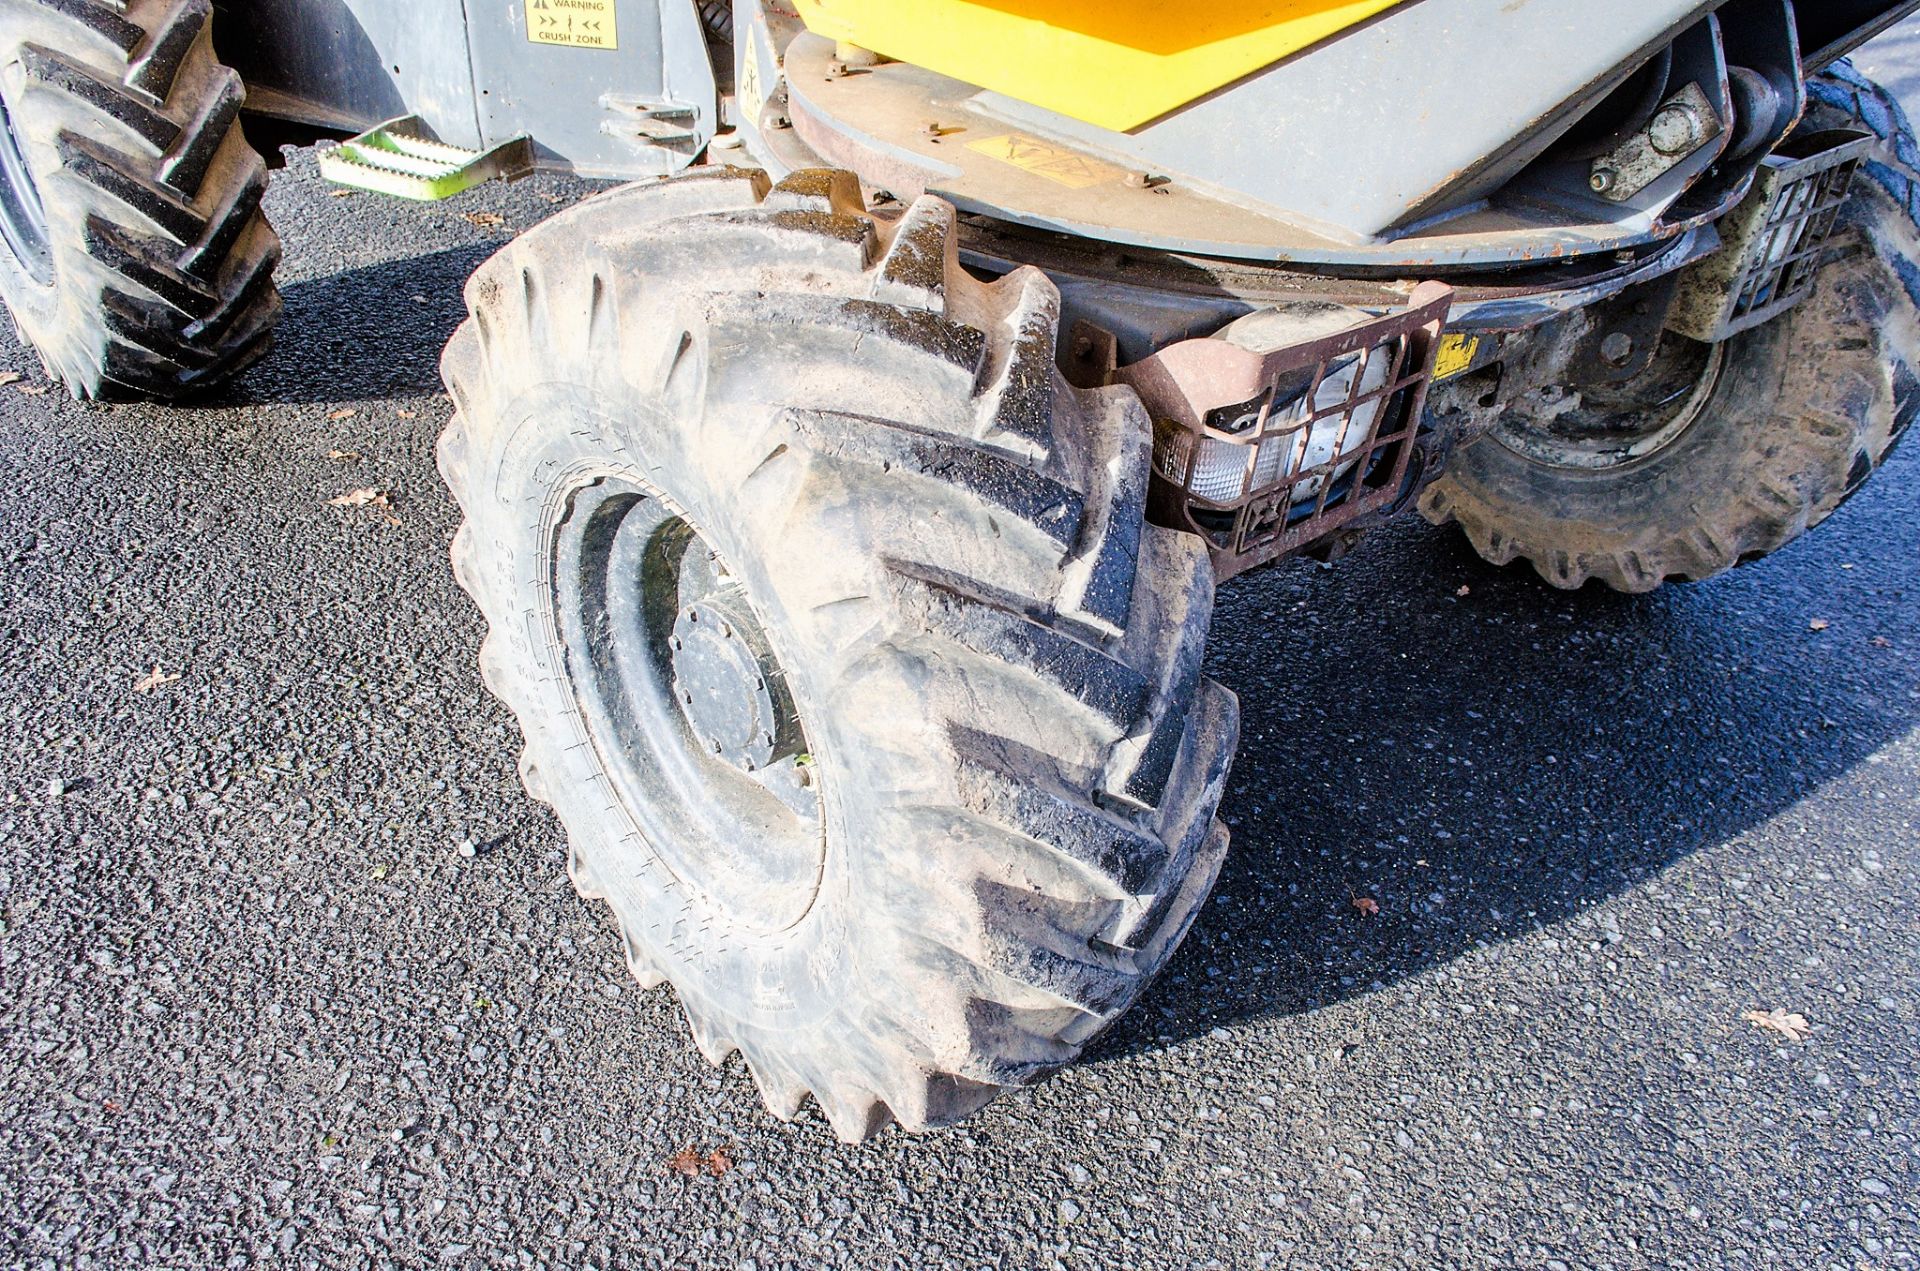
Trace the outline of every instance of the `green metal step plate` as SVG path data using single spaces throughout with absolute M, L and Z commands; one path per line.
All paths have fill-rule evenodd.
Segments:
M 320 153 L 319 164 L 323 176 L 336 183 L 358 189 L 422 201 L 440 201 L 494 178 L 515 180 L 530 173 L 534 164 L 530 138 L 521 136 L 482 152 L 449 145 L 433 138 L 417 115 L 393 119 Z

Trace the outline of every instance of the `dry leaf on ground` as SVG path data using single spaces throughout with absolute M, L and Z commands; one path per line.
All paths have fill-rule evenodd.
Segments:
M 1351 902 L 1354 908 L 1362 914 L 1371 916 L 1379 914 L 1380 908 L 1378 902 L 1371 897 L 1363 896 L 1354 896 Z
M 1748 1010 L 1743 1015 L 1744 1019 L 1758 1026 L 1776 1032 L 1792 1041 L 1805 1041 L 1810 1031 L 1810 1024 L 1804 1016 L 1796 1012 L 1789 1012 L 1776 1008 L 1768 1011 Z
M 413 419 L 418 417 L 418 412 L 410 409 L 400 409 L 396 412 L 399 418 L 406 419 Z
M 498 227 L 504 225 L 505 219 L 502 215 L 490 212 L 469 212 L 463 214 L 463 218 L 475 226 L 485 228 Z
M 0 386 L 10 385 L 19 382 L 23 377 L 20 373 L 9 371 L 4 372 L 0 372 Z
M 1822 618 L 1815 618 L 1810 620 L 1809 624 L 1809 629 L 1813 631 L 1823 631 L 1829 628 L 1830 625 L 1828 621 Z
M 352 408 L 341 408 L 330 412 L 327 417 L 329 421 L 338 421 L 353 417 L 357 412 Z
M 1893 642 L 1885 636 L 1874 636 L 1870 642 L 1873 647 L 1880 648 L 1888 648 L 1892 647 Z
M 377 512 L 389 525 L 398 526 L 402 523 L 390 510 L 392 506 L 390 492 L 377 487 L 363 487 L 328 500 L 329 506 L 352 508 L 357 507 L 367 507 Z
M 350 189 L 336 189 L 329 192 L 329 197 L 339 199 L 350 197 L 356 192 Z
M 704 1172 L 716 1177 L 723 1175 L 733 1168 L 734 1162 L 727 1148 L 720 1147 L 703 1155 L 698 1148 L 690 1144 L 677 1152 L 666 1161 L 667 1171 L 690 1178 L 697 1177 Z
M 181 677 L 178 673 L 170 674 L 164 672 L 159 666 L 155 665 L 152 670 L 137 681 L 134 686 L 135 691 L 144 693 L 172 682 L 178 681 Z
M 16 386 L 20 393 L 30 396 L 38 396 L 46 393 L 49 389 L 44 385 L 36 385 L 20 384 Z
M 360 453 L 356 451 L 343 449 L 334 449 L 328 452 L 327 458 L 338 461 L 355 461 L 362 458 Z
M 1462 584 L 1455 593 L 1456 596 L 1464 598 L 1470 595 L 1470 585 Z

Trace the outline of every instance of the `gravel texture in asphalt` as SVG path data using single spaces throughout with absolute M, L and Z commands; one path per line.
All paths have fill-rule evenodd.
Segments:
M 716 1072 L 699 1059 L 669 992 L 631 982 L 605 911 L 571 892 L 558 825 L 517 787 L 518 731 L 474 670 L 482 623 L 445 564 L 457 513 L 432 468 L 433 440 L 450 413 L 435 370 L 468 274 L 491 250 L 588 189 L 550 176 L 424 208 L 329 192 L 301 152 L 268 197 L 289 249 L 279 346 L 217 401 L 185 409 L 73 405 L 11 344 L 0 365 L 26 377 L 0 403 L 0 1264 L 26 1266 L 1069 1267 L 1912 1267 L 1920 1250 L 1920 516 L 1920 451 L 1910 446 L 1831 523 L 1771 561 L 1647 598 L 1552 593 L 1525 572 L 1484 567 L 1447 533 L 1402 522 L 1331 569 L 1297 563 L 1223 590 L 1210 667 L 1242 699 L 1244 748 L 1223 808 L 1236 837 L 1219 889 L 1166 978 L 1080 1064 L 944 1133 L 842 1147 L 811 1110 L 789 1127 L 766 1116 L 737 1057 Z M 1776 1008 L 1807 1017 L 1800 1043 L 1742 1018 Z M 328 504 L 366 486 L 391 491 L 390 508 Z M 669 1168 L 691 1146 L 698 1173 Z

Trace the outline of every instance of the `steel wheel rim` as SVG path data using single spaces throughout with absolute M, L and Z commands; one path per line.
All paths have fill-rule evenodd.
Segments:
M 0 236 L 5 240 L 9 253 L 25 274 L 44 287 L 52 285 L 54 277 L 51 237 L 44 204 L 5 100 L 0 97 Z
M 1698 372 L 1680 392 L 1654 410 L 1647 425 L 1629 432 L 1576 439 L 1532 424 L 1516 412 L 1503 413 L 1490 434 L 1506 448 L 1548 466 L 1601 472 L 1636 465 L 1672 445 L 1706 414 L 1715 397 L 1726 368 L 1726 342 L 1705 345 L 1704 361 Z
M 551 596 L 580 730 L 599 758 L 608 793 L 634 826 L 639 842 L 682 883 L 699 891 L 742 926 L 765 932 L 784 930 L 805 917 L 818 893 L 825 860 L 824 816 L 819 773 L 764 626 L 738 575 L 694 524 L 663 494 L 632 478 L 606 476 L 591 481 L 569 494 L 556 532 Z

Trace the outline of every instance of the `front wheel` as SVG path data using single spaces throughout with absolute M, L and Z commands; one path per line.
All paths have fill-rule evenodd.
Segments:
M 1915 137 L 1892 97 L 1843 63 L 1809 81 L 1811 104 L 1802 128 L 1869 130 L 1880 136 L 1885 152 L 1856 177 L 1833 243 L 1846 253 L 1820 270 L 1812 295 L 1781 316 L 1711 347 L 1668 332 L 1647 369 L 1629 384 L 1605 387 L 1553 386 L 1530 393 L 1487 434 L 1457 453 L 1420 504 L 1430 521 L 1456 521 L 1479 554 L 1498 565 L 1524 558 L 1553 585 L 1573 589 L 1596 577 L 1619 591 L 1645 592 L 1668 580 L 1702 579 L 1772 553 L 1828 517 L 1884 462 L 1920 406 L 1920 298 L 1907 289 L 1920 274 Z
M 941 1124 L 1073 1057 L 1165 964 L 1211 886 L 1227 841 L 1214 815 L 1236 736 L 1234 699 L 1198 672 L 1213 577 L 1199 542 L 1143 523 L 1149 422 L 1129 389 L 1073 390 L 1054 369 L 1058 292 L 1031 269 L 983 285 L 957 266 L 951 205 L 924 197 L 891 225 L 874 221 L 846 173 L 800 172 L 769 191 L 758 175 L 718 170 L 599 196 L 532 231 L 482 267 L 467 288 L 473 315 L 449 344 L 443 367 L 459 412 L 440 442 L 440 467 L 468 517 L 452 548 L 457 575 L 490 620 L 481 669 L 524 727 L 523 777 L 567 827 L 575 884 L 610 904 L 642 982 L 672 981 L 701 1049 L 715 1064 L 739 1049 L 772 1110 L 791 1117 L 809 1092 L 844 1139 L 860 1139 L 894 1118 L 912 1130 Z

